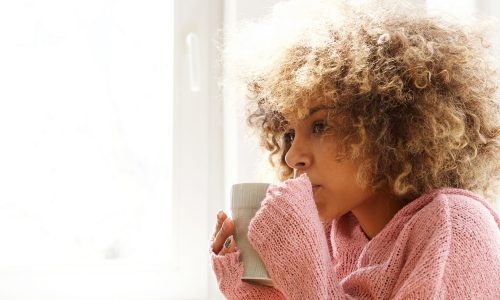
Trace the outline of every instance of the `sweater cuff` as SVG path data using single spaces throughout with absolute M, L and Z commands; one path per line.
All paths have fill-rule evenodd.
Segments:
M 210 254 L 212 268 L 216 276 L 219 283 L 222 278 L 235 277 L 239 280 L 243 274 L 243 265 L 240 259 L 240 250 L 237 248 L 235 252 L 228 253 L 224 255 L 219 255 L 214 252 L 211 246 L 209 248 L 209 256 Z M 210 243 L 214 242 L 212 237 L 212 239 Z
M 277 185 L 270 185 L 267 192 L 266 198 L 262 201 L 261 206 L 262 207 L 269 205 L 275 205 L 284 209 L 289 209 L 293 211 L 304 212 L 304 210 L 317 216 L 317 208 L 313 197 L 312 186 L 307 174 L 303 174 L 295 179 L 287 180 Z
M 239 249 L 234 252 L 223 255 L 217 255 L 210 248 L 211 263 L 218 282 L 219 289 L 226 299 L 234 299 L 241 300 L 245 299 L 252 300 L 260 299 L 279 300 L 284 300 L 283 295 L 277 290 L 271 287 L 250 284 L 242 281 L 243 273 L 243 264 L 240 260 L 240 251 Z
M 288 180 L 278 185 L 271 185 L 268 189 L 266 197 L 262 202 L 261 207 L 249 224 L 248 238 L 252 243 L 259 244 L 263 246 L 273 243 L 272 239 L 279 237 L 288 237 L 297 240 L 299 239 L 307 245 L 308 242 L 314 244 L 318 234 L 324 237 L 324 224 L 321 222 L 315 202 L 313 197 L 311 184 L 306 174 L 304 174 L 295 179 Z
M 212 267 L 216 275 L 226 276 L 230 274 L 234 276 L 238 275 L 240 279 L 243 273 L 243 268 L 242 264 L 239 259 L 240 255 L 240 250 L 222 255 L 218 255 L 211 251 L 211 255 Z

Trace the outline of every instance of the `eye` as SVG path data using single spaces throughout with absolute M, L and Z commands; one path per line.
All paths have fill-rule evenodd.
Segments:
M 293 131 L 288 131 L 290 132 L 286 132 L 283 136 L 284 140 L 286 143 L 290 143 L 293 142 L 294 136 L 295 135 Z
M 323 133 L 327 130 L 327 126 L 324 121 L 318 121 L 313 123 L 312 128 L 313 133 Z

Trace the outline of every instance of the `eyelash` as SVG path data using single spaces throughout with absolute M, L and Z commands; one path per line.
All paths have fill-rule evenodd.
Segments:
M 327 125 L 322 121 L 317 121 L 319 122 L 314 122 L 312 125 L 313 129 L 313 133 L 315 133 L 319 134 L 324 133 L 327 129 Z M 315 132 L 316 125 L 320 125 L 322 126 L 320 130 L 317 132 Z
M 290 131 L 284 134 L 283 138 L 285 142 L 285 143 L 290 144 L 293 140 L 294 137 L 292 132 Z
M 320 134 L 324 133 L 327 129 L 327 128 L 326 124 L 322 121 L 316 121 L 318 122 L 313 122 L 312 127 L 313 134 Z M 290 143 L 293 142 L 294 136 L 294 132 L 292 131 L 288 131 L 290 132 L 286 132 L 283 137 L 286 143 Z M 318 125 L 322 126 L 321 129 L 317 130 L 316 129 Z

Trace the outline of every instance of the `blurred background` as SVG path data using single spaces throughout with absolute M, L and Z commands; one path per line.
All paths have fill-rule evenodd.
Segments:
M 264 0 L 245 1 L 241 0 L 1 0 L 0 8 L 0 299 L 83 299 L 87 300 L 102 299 L 222 299 L 211 271 L 208 253 L 209 239 L 214 229 L 216 213 L 221 209 L 229 212 L 229 185 L 238 182 L 275 182 L 255 139 L 247 134 L 231 93 L 220 88 L 219 81 L 225 71 L 220 61 L 219 45 L 223 28 L 230 28 L 240 21 L 258 19 L 278 1 Z M 493 0 L 418 0 L 425 3 L 428 9 L 461 17 L 476 16 L 500 17 L 500 3 Z M 500 46 L 499 27 L 492 40 Z

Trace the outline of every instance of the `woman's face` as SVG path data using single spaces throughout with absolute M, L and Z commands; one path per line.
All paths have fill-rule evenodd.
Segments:
M 308 117 L 290 123 L 285 138 L 291 145 L 285 157 L 287 165 L 296 170 L 296 177 L 306 172 L 313 186 L 313 194 L 321 221 L 329 221 L 342 215 L 354 209 L 371 197 L 373 193 L 370 189 L 364 188 L 356 183 L 356 177 L 359 161 L 353 160 L 345 160 L 338 162 L 335 158 L 338 150 L 339 142 L 334 135 L 328 135 L 326 119 L 328 110 L 320 105 L 311 109 Z

